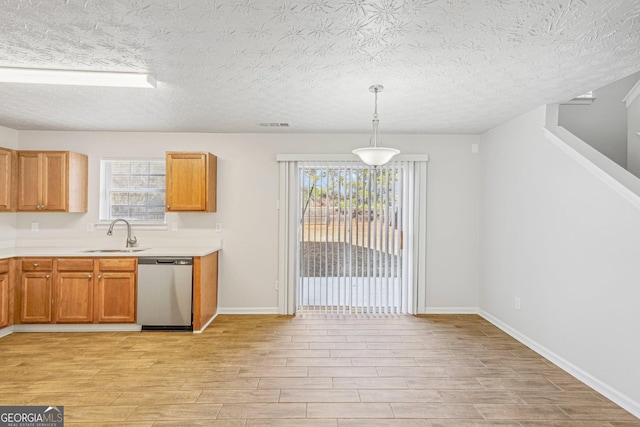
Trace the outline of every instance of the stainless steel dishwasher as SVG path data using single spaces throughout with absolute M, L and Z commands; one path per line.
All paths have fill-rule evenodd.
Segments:
M 140 257 L 138 264 L 138 300 L 137 323 L 141 325 L 143 330 L 192 330 L 193 261 L 193 257 Z

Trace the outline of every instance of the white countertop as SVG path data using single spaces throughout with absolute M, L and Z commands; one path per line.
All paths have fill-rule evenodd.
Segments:
M 94 258 L 99 257 L 138 257 L 161 256 L 204 256 L 222 249 L 221 244 L 213 244 L 209 246 L 161 246 L 147 247 L 143 246 L 134 248 L 135 250 L 142 249 L 144 250 L 133 252 L 87 252 L 87 250 L 104 249 L 117 249 L 103 246 L 81 247 L 22 247 L 0 248 L 0 259 L 16 257 L 90 257 Z

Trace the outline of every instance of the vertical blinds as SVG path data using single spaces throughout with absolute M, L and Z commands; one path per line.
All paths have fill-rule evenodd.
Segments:
M 413 187 L 409 162 L 397 161 L 375 168 L 351 161 L 299 161 L 298 166 L 298 229 L 296 269 L 297 273 L 297 313 L 334 313 L 399 314 L 412 312 L 414 293 L 411 263 L 412 259 L 404 240 L 411 237 L 413 218 Z

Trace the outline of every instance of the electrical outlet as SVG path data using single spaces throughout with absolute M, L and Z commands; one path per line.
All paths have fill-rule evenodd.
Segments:
M 176 223 L 170 223 L 170 229 L 173 233 L 174 232 L 178 230 L 178 224 Z
M 216 223 L 215 226 L 215 232 L 222 232 L 222 223 Z
M 515 297 L 514 303 L 514 307 L 516 310 L 520 310 L 521 306 L 521 302 L 519 297 Z
M 94 224 L 92 223 L 87 223 L 86 226 L 86 231 L 89 232 L 94 232 Z
M 31 225 L 31 231 L 35 231 L 34 232 L 39 230 L 39 222 L 32 222 Z

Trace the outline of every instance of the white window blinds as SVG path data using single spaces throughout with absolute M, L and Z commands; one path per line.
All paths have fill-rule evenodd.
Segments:
M 424 281 L 424 261 L 426 214 L 426 161 L 395 161 L 374 169 L 356 161 L 307 160 L 281 162 L 281 204 L 281 236 L 280 259 L 281 281 L 285 286 L 281 290 L 281 313 L 393 314 L 414 313 L 419 291 L 418 280 Z

